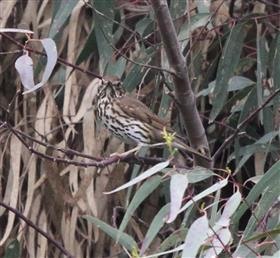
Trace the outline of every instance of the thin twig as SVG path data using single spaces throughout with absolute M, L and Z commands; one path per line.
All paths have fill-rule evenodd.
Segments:
M 227 138 L 211 158 L 215 161 L 220 154 L 226 147 L 238 134 L 243 127 L 257 114 L 280 92 L 280 89 L 277 89 L 276 91 L 267 98 L 265 102 L 256 109 L 245 119 L 237 126 L 237 128 L 234 133 Z
M 27 225 L 31 227 L 37 232 L 42 235 L 50 242 L 54 245 L 67 257 L 72 258 L 76 258 L 68 252 L 62 245 L 62 244 L 51 237 L 44 231 L 41 229 L 30 220 L 26 217 L 18 210 L 8 205 L 1 201 L 0 200 L 0 205 L 16 215 L 18 217 L 24 221 Z
M 77 151 L 70 149 L 66 149 L 58 148 L 55 146 L 46 143 L 27 135 L 20 131 L 14 128 L 6 122 L 2 122 L 1 126 L 6 128 L 19 139 L 26 148 L 33 154 L 43 159 L 49 160 L 53 162 L 60 163 L 82 167 L 94 167 L 103 168 L 112 164 L 120 162 L 135 163 L 139 164 L 154 165 L 160 162 L 167 161 L 163 158 L 159 158 L 141 157 L 137 156 L 133 153 L 129 153 L 126 155 L 113 155 L 107 158 L 96 157 L 81 153 Z M 66 158 L 57 157 L 40 152 L 35 149 L 26 142 L 23 138 L 26 138 L 41 145 L 64 153 L 82 157 L 93 160 L 90 162 L 78 161 Z M 174 159 L 170 164 L 171 166 L 175 166 L 178 168 L 185 168 L 189 169 L 189 167 L 180 165 Z

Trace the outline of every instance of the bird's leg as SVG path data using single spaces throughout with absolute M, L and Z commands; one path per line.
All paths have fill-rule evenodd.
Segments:
M 165 145 L 165 143 L 146 144 L 140 143 L 142 144 L 139 144 L 134 148 L 125 152 L 121 153 L 116 153 L 118 152 L 110 154 L 110 158 L 111 157 L 117 156 L 118 158 L 122 158 L 127 156 L 131 154 L 132 153 L 138 154 L 136 153 L 143 147 L 149 147 L 154 148 L 152 147 L 157 147 Z
M 122 153 L 117 153 L 117 152 L 110 154 L 110 157 L 114 157 L 117 156 L 118 158 L 122 158 L 127 156 L 131 154 L 131 153 L 138 152 L 142 146 L 141 145 L 137 145 L 136 147 L 132 149 Z

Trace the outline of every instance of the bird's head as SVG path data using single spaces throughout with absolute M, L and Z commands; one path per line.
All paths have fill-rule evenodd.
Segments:
M 122 86 L 122 82 L 119 80 L 104 80 L 100 86 L 99 86 L 97 94 L 97 99 L 101 99 L 105 97 L 110 98 L 117 98 L 122 96 L 126 93 L 125 92 Z

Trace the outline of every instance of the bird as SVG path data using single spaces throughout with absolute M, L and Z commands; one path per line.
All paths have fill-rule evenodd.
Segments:
M 142 102 L 134 97 L 128 96 L 123 87 L 121 80 L 102 80 L 102 82 L 98 88 L 96 96 L 95 112 L 97 117 L 105 126 L 108 130 L 126 142 L 131 143 L 135 143 L 140 146 L 165 142 L 164 132 L 173 136 L 174 141 L 173 142 L 175 147 L 192 154 L 203 158 L 209 161 L 209 158 L 186 144 L 181 136 L 175 133 L 174 131 L 167 122 L 155 114 Z

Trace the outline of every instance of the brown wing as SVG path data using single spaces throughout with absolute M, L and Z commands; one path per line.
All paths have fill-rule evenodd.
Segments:
M 156 115 L 144 104 L 140 101 L 131 97 L 127 96 L 123 96 L 117 99 L 117 103 L 122 111 L 129 117 L 133 117 L 137 120 L 139 120 L 151 126 L 151 132 L 153 137 L 156 142 L 163 142 L 162 133 L 164 126 L 168 132 L 172 133 L 174 132 L 167 122 L 160 118 Z M 193 148 L 184 143 L 184 138 L 180 136 L 176 135 L 174 143 L 176 148 L 181 148 L 186 151 L 193 154 L 201 157 L 209 161 L 209 158 L 202 154 L 197 151 Z
M 171 128 L 168 124 L 168 122 L 160 118 L 151 111 L 145 104 L 138 100 L 128 96 L 122 96 L 117 100 L 120 107 L 124 113 L 130 117 L 134 117 L 135 119 L 143 122 L 150 126 L 152 131 L 153 137 L 155 137 L 155 141 L 163 141 L 161 133 L 162 132 L 164 127 L 165 127 L 167 131 L 172 132 L 174 131 Z

